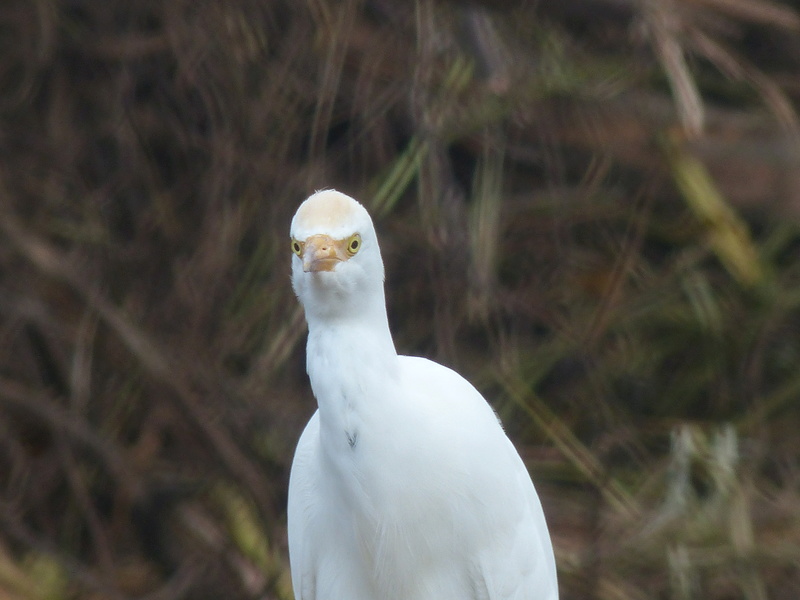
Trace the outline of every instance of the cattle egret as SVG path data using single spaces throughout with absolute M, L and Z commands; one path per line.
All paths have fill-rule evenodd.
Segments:
M 541 505 L 527 470 L 488 404 L 474 387 L 454 371 L 426 359 L 398 355 L 389 330 L 384 295 L 384 269 L 372 220 L 362 204 L 341 193 L 328 190 L 315 193 L 300 205 L 291 223 L 292 282 L 308 321 L 307 370 L 318 408 L 299 439 L 291 471 L 288 499 L 288 537 L 292 579 L 296 600 L 556 600 L 558 596 L 554 555 Z

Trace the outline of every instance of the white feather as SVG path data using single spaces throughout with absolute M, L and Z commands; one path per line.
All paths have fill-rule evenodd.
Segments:
M 373 225 L 366 210 L 354 200 L 333 190 L 315 193 L 301 206 L 292 223 L 292 236 L 300 241 L 321 233 L 339 239 L 359 232 L 362 242 L 359 252 L 329 272 L 304 272 L 300 258 L 293 258 L 293 286 L 305 309 L 309 329 L 307 368 L 318 409 L 301 435 L 292 467 L 288 503 L 288 529 L 292 580 L 297 600 L 555 600 L 558 596 L 554 556 L 541 505 L 525 466 L 489 406 L 476 389 L 454 371 L 425 359 L 397 355 L 389 332 L 383 288 L 383 267 Z

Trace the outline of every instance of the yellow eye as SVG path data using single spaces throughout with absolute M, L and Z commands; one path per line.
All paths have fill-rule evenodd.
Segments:
M 350 256 L 354 255 L 359 251 L 361 244 L 361 237 L 359 234 L 355 234 L 349 238 L 347 242 L 347 251 Z
M 291 248 L 294 254 L 298 256 L 301 256 L 303 248 L 303 245 L 297 240 L 292 238 L 291 243 Z

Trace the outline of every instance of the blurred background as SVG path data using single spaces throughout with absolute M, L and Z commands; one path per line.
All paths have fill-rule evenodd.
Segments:
M 554 538 L 563 599 L 797 599 L 800 590 L 800 3 L 793 0 L 572 0 L 560 2 L 415 0 L 4 0 L 0 5 L 0 600 L 291 598 L 285 531 L 286 486 L 294 444 L 315 406 L 304 370 L 305 324 L 289 282 L 289 222 L 298 204 L 314 190 L 333 187 L 361 199 L 374 216 L 385 257 L 390 320 L 399 351 L 433 358 L 458 370 L 481 390 L 498 412 L 536 481 Z

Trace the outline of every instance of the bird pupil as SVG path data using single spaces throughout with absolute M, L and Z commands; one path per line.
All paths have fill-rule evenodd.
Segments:
M 351 249 L 353 249 L 354 250 L 358 248 L 358 240 L 353 240 L 351 243 Z

